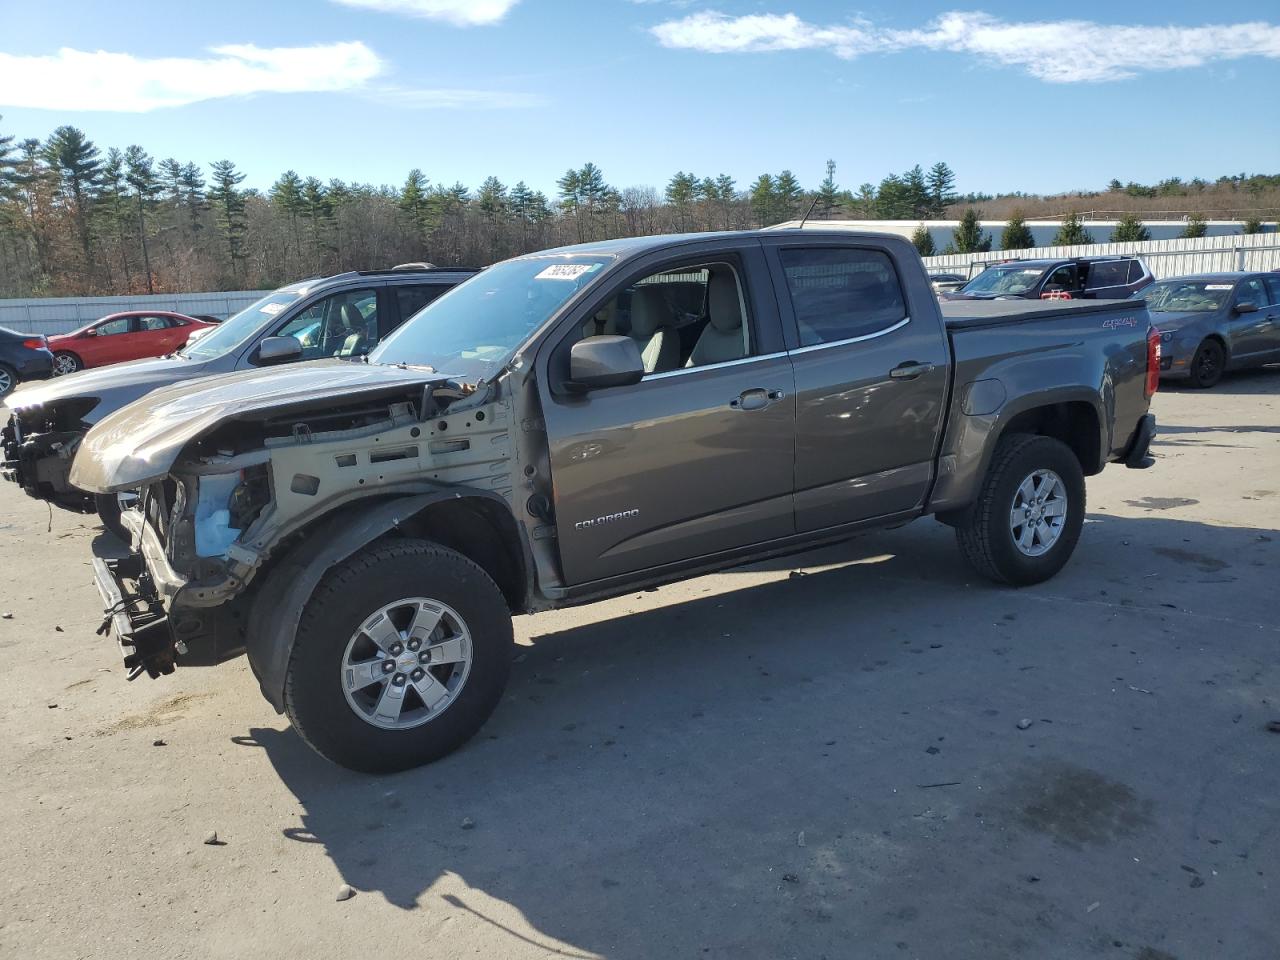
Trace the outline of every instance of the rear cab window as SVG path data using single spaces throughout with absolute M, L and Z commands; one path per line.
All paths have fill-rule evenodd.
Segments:
M 889 256 L 881 250 L 830 247 L 824 248 L 784 247 L 778 252 L 797 324 L 800 347 L 810 347 L 859 339 L 884 333 L 907 322 L 906 302 L 896 270 Z

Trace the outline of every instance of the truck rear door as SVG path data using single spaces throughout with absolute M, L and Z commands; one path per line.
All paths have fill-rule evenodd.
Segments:
M 721 243 L 701 244 L 673 259 L 671 252 L 651 255 L 605 286 L 571 315 L 549 352 L 552 371 L 578 339 L 594 335 L 627 335 L 635 339 L 649 371 L 640 382 L 577 394 L 555 389 L 556 372 L 538 379 L 550 452 L 558 543 L 566 584 L 577 585 L 726 552 L 791 535 L 795 531 L 791 505 L 795 404 L 791 365 L 784 348 L 767 268 L 758 242 Z
M 917 257 L 867 240 L 866 244 L 815 235 L 770 238 L 765 241 L 796 381 L 795 515 L 797 531 L 814 530 L 917 509 L 922 503 L 934 474 L 934 462 L 949 389 L 949 349 L 939 310 Z

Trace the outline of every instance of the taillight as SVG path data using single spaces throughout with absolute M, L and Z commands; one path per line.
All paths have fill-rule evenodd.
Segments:
M 1161 354 L 1161 332 L 1153 326 L 1149 331 L 1147 338 L 1147 366 L 1145 388 L 1145 396 L 1149 399 L 1157 392 L 1160 374 Z
M 42 336 L 40 337 L 30 338 L 22 340 L 22 344 L 25 348 L 32 349 L 43 349 L 47 348 L 47 340 Z

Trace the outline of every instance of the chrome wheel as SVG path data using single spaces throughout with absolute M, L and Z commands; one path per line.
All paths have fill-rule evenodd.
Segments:
M 1016 548 L 1025 556 L 1038 557 L 1049 551 L 1059 539 L 1065 525 L 1068 507 L 1067 490 L 1061 478 L 1053 470 L 1039 469 L 1027 476 L 1016 490 L 1010 514 L 1010 529 Z
M 341 682 L 347 702 L 358 717 L 378 728 L 397 730 L 414 728 L 436 718 L 454 702 L 470 674 L 473 655 L 471 636 L 461 616 L 448 605 L 427 598 L 417 597 L 399 600 L 384 606 L 367 619 L 347 643 L 341 667 Z
M 54 376 L 60 376 L 76 372 L 81 367 L 76 358 L 68 354 L 58 354 L 54 356 L 53 372 Z
M 14 387 L 14 380 L 12 375 L 4 367 L 0 367 L 0 397 L 7 395 Z

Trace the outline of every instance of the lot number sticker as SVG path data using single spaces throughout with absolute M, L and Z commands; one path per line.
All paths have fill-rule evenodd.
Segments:
M 562 280 L 573 281 L 578 279 L 585 274 L 596 269 L 600 264 L 554 264 L 547 267 L 536 275 L 535 279 Z

